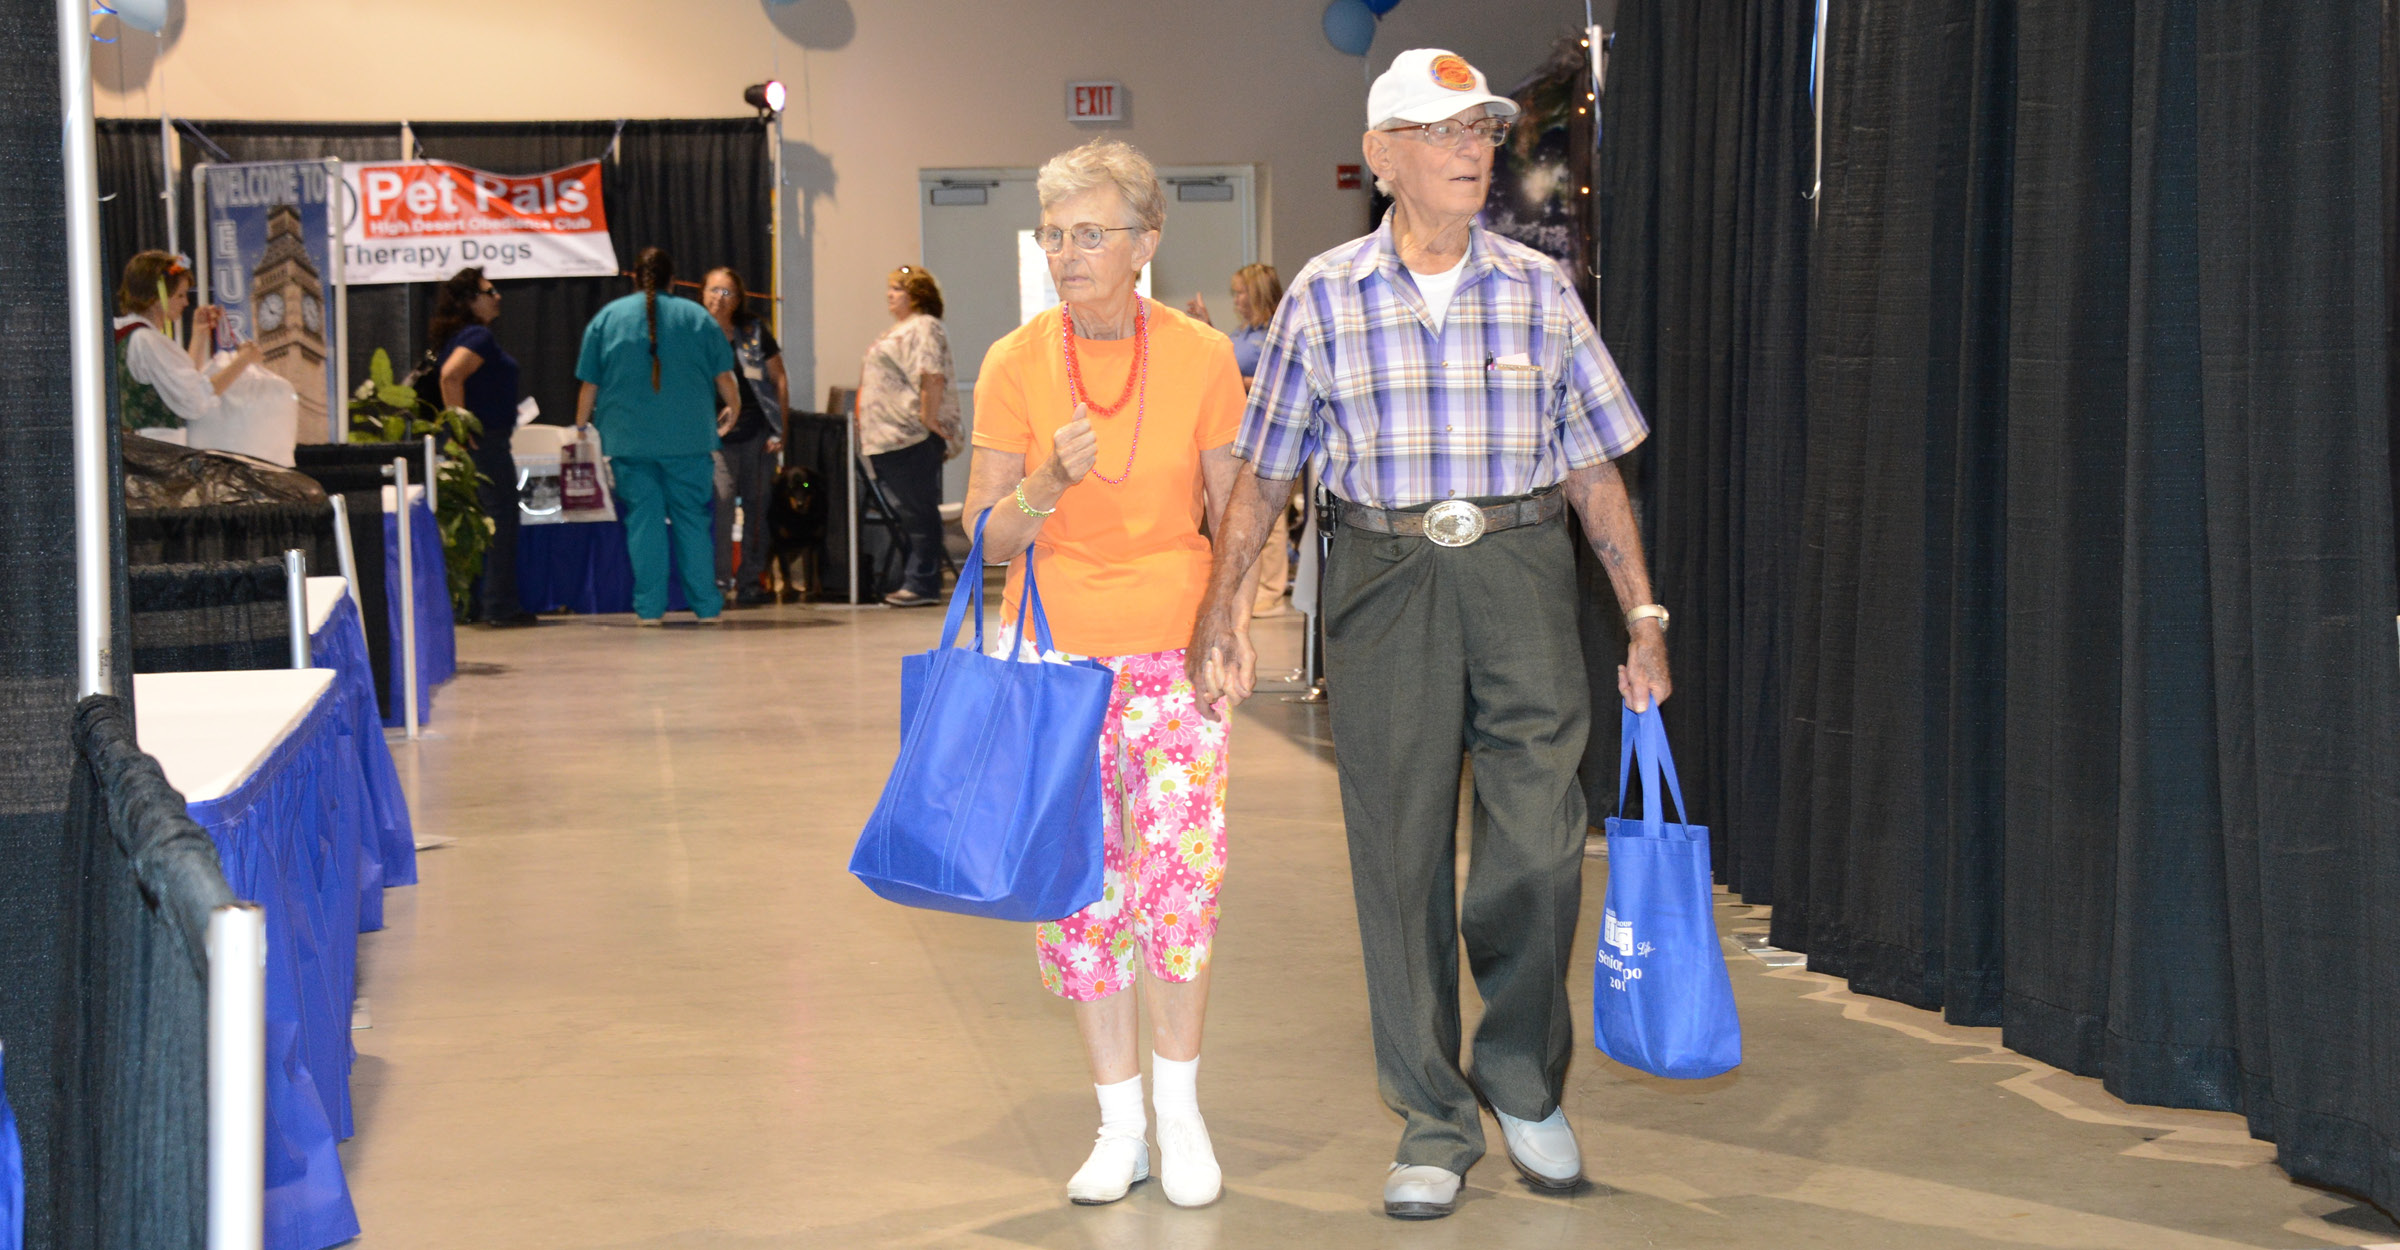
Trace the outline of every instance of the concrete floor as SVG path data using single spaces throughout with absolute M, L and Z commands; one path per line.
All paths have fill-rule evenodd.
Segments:
M 896 747 L 897 658 L 934 641 L 938 614 L 783 607 L 733 614 L 722 629 L 633 630 L 630 618 L 566 618 L 516 632 L 461 631 L 462 675 L 439 694 L 428 740 L 395 746 L 421 833 L 456 839 L 421 856 L 423 884 L 389 894 L 389 928 L 363 939 L 362 974 L 372 1028 L 358 1033 L 358 1135 L 343 1151 L 368 1246 L 746 1250 L 770 1247 L 926 1246 L 1192 1250 L 1258 1247 L 2085 1247 L 2102 1250 L 2347 1246 L 2400 1242 L 2400 1230 L 2371 1209 L 2290 1183 L 2232 1116 L 2125 1107 L 2097 1087 L 2002 1050 L 1995 1030 L 1966 1030 L 1740 951 L 1740 935 L 1765 932 L 1761 913 L 1728 900 L 1721 910 L 1749 1061 L 1733 1074 L 1692 1084 L 1651 1079 L 1582 1051 L 1567 1094 L 1594 1185 L 1574 1198 L 1536 1195 L 1495 1154 L 1474 1170 L 1454 1218 L 1404 1225 L 1379 1215 L 1378 1188 L 1398 1134 L 1375 1089 L 1336 789 L 1322 711 L 1264 696 L 1239 714 L 1231 798 L 1232 848 L 1201 1091 L 1227 1181 L 1214 1208 L 1179 1211 L 1150 1184 L 1111 1208 L 1070 1207 L 1061 1191 L 1088 1147 L 1097 1116 L 1068 1008 L 1039 989 L 1026 928 L 903 909 L 872 897 L 843 868 Z M 1258 624 L 1267 669 L 1296 664 L 1299 626 L 1290 617 Z M 1583 947 L 1594 942 L 1606 861 L 1589 860 Z

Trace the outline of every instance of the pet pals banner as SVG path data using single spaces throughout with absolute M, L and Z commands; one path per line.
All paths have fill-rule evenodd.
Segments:
M 572 276 L 615 276 L 620 270 L 605 216 L 598 159 L 543 173 L 521 176 L 500 175 L 446 162 L 424 161 L 348 164 L 342 171 L 351 202 L 343 233 L 347 280 L 361 284 L 443 281 L 469 266 L 479 266 L 490 280 Z

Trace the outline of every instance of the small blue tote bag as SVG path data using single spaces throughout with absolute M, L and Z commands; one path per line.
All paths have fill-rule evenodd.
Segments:
M 1011 921 L 1056 920 L 1073 914 L 1102 897 L 1104 842 L 1098 744 L 1115 677 L 1105 666 L 1088 660 L 1057 664 L 984 654 L 982 519 L 950 603 L 939 647 L 903 660 L 901 748 L 892 772 L 851 858 L 849 869 L 880 897 L 907 905 Z M 1054 650 L 1029 549 L 1016 633 L 1023 640 L 1028 618 L 1042 653 Z M 971 650 L 955 647 L 970 602 L 976 618 Z
M 1594 986 L 1594 1044 L 1616 1061 L 1665 1078 L 1694 1079 L 1718 1075 L 1741 1063 L 1741 1035 L 1727 968 L 1713 918 L 1712 876 L 1706 827 L 1664 820 L 1664 798 L 1671 794 L 1679 822 L 1687 819 L 1662 720 L 1655 704 L 1644 714 L 1623 709 L 1619 815 L 1607 820 L 1609 871 Z M 1632 766 L 1638 755 L 1641 764 L 1642 816 L 1636 821 L 1621 817 Z

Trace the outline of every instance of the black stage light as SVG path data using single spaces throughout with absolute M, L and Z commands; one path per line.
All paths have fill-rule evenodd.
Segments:
M 744 101 L 751 106 L 762 111 L 778 113 L 783 111 L 787 98 L 786 89 L 780 81 L 772 80 L 746 88 L 743 94 Z

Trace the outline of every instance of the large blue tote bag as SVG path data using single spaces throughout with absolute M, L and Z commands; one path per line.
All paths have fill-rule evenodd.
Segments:
M 1594 981 L 1594 1044 L 1616 1061 L 1666 1078 L 1695 1079 L 1718 1075 L 1741 1063 L 1741 1033 L 1724 956 L 1715 926 L 1708 832 L 1703 826 L 1664 821 L 1664 797 L 1672 794 L 1678 822 L 1687 819 L 1661 717 L 1655 704 L 1645 713 L 1623 710 L 1619 815 L 1607 820 L 1609 873 Z M 1622 817 L 1631 767 L 1638 755 L 1641 765 L 1642 817 L 1634 821 Z
M 876 895 L 901 904 L 1011 921 L 1055 920 L 1074 914 L 1103 896 L 1104 840 L 1098 744 L 1115 677 L 1096 661 L 1038 662 L 984 655 L 983 522 L 979 517 L 974 541 L 950 603 L 939 648 L 903 661 L 902 738 L 900 753 L 848 866 Z M 1028 615 L 1042 653 L 1054 650 L 1029 550 L 1015 639 L 1024 640 Z M 971 650 L 955 646 L 970 601 L 976 616 Z

